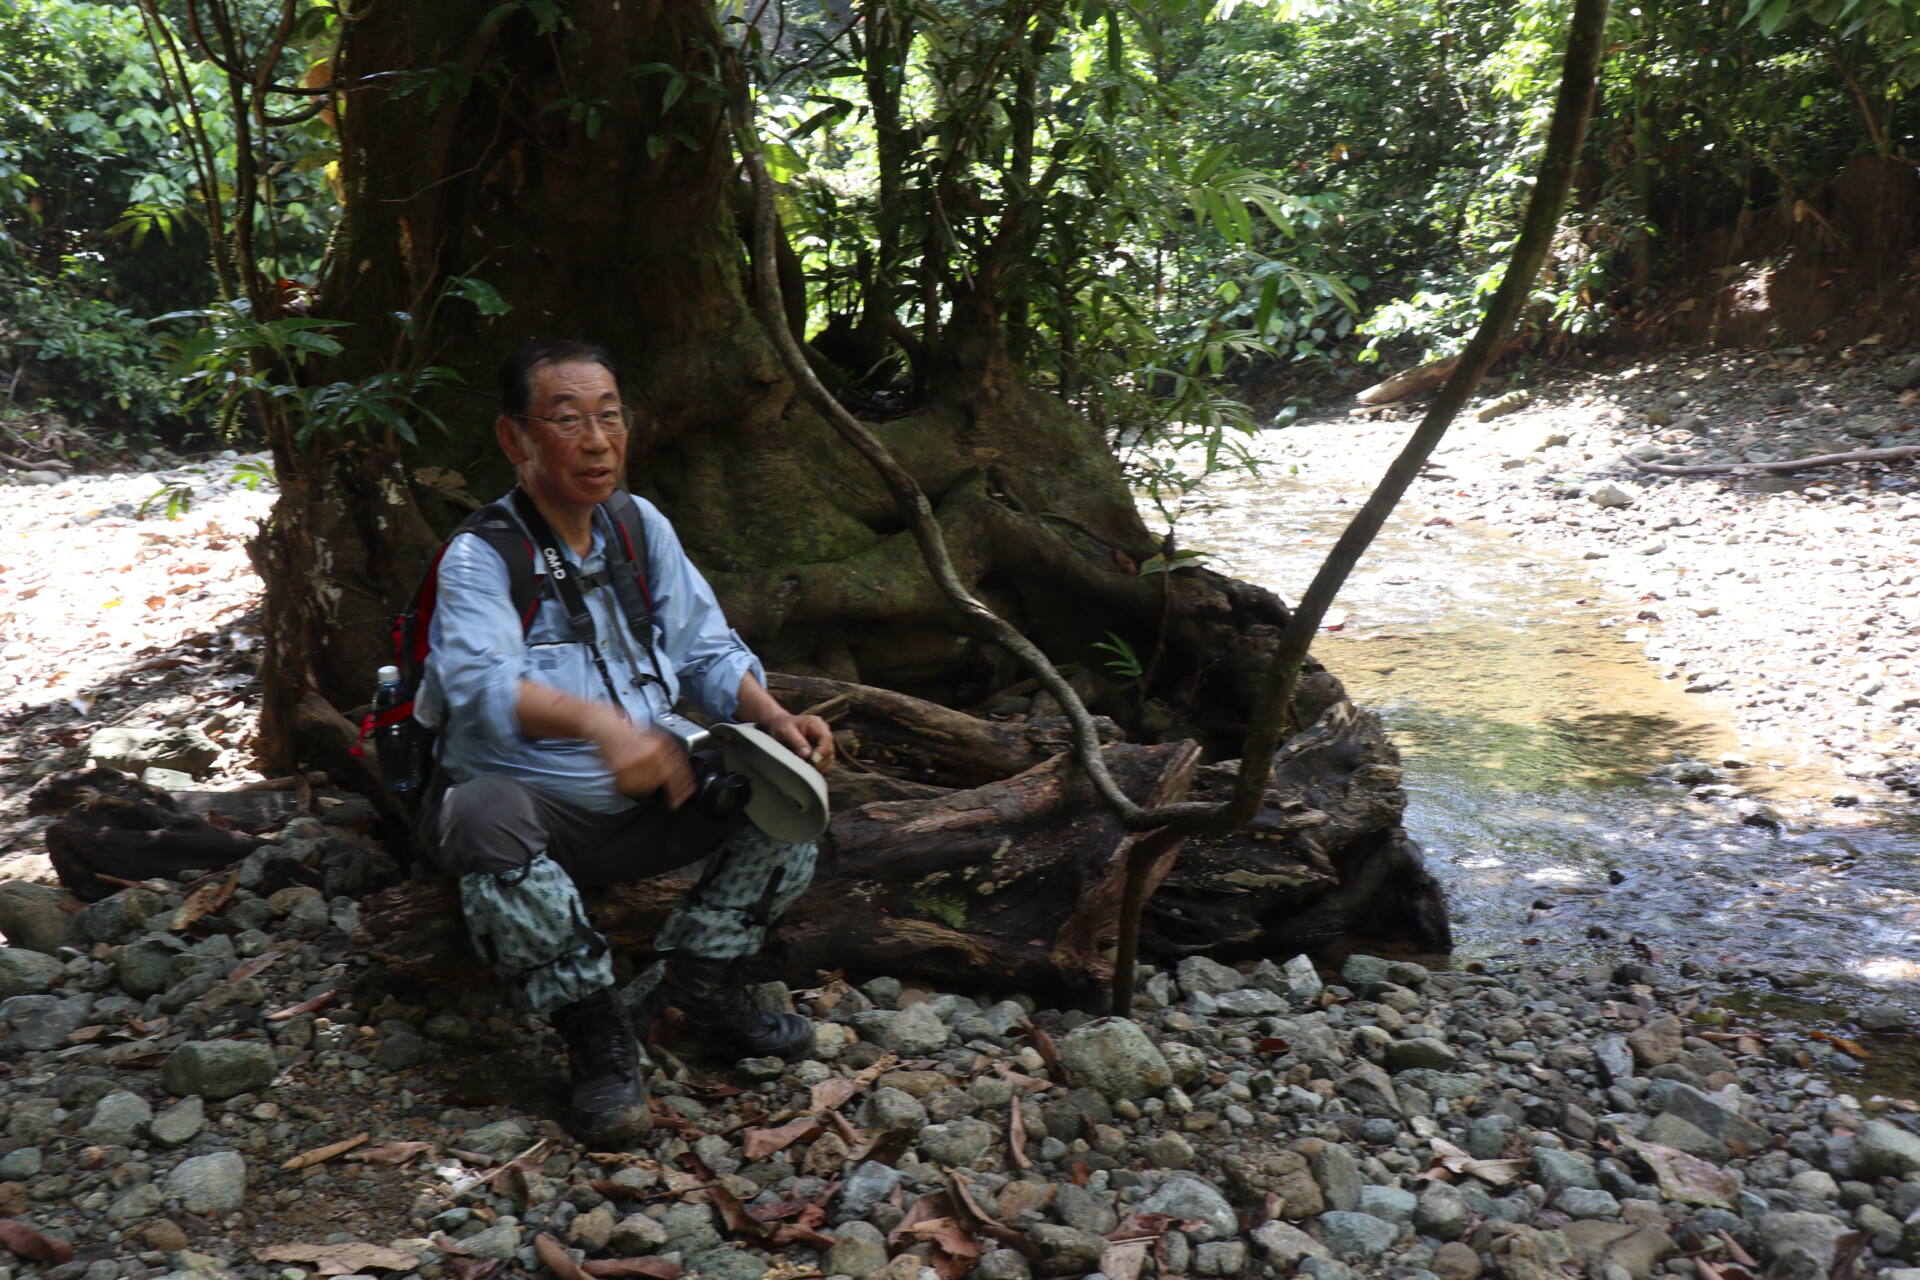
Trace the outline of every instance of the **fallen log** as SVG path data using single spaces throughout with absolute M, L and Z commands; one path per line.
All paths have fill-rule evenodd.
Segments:
M 1451 375 L 1460 358 L 1455 356 L 1395 374 L 1357 393 L 1356 400 L 1365 405 L 1386 405 L 1441 385 Z M 1522 343 L 1518 338 L 1503 345 L 1492 358 L 1496 361 L 1520 347 Z
M 1071 727 L 1064 717 L 1005 722 L 988 720 L 891 690 L 822 678 L 770 672 L 768 690 L 791 711 L 809 711 L 818 706 L 836 728 L 855 732 L 864 753 L 922 775 L 910 780 L 944 786 L 971 785 L 1006 778 L 1041 763 L 1071 746 Z M 1110 719 L 1095 718 L 1103 744 L 1120 740 L 1120 730 Z
M 875 771 L 877 762 L 847 753 L 829 778 L 835 810 L 813 885 L 775 931 L 764 959 L 791 982 L 811 983 L 819 970 L 910 975 L 1001 989 L 1057 990 L 1092 987 L 1108 980 L 1127 860 L 1137 845 L 1148 856 L 1145 955 L 1165 962 L 1196 951 L 1223 955 L 1292 954 L 1351 932 L 1410 940 L 1436 952 L 1448 946 L 1444 901 L 1398 824 L 1404 807 L 1398 756 L 1375 715 L 1355 709 L 1331 674 L 1320 671 L 1304 683 L 1296 705 L 1311 723 L 1282 746 L 1261 809 L 1242 831 L 1157 847 L 1154 832 L 1128 833 L 1093 790 L 1074 756 L 1056 747 L 1036 762 L 981 784 L 955 790 Z M 944 778 L 1024 758 L 1048 745 L 1060 722 L 988 722 L 892 692 L 826 680 L 774 675 L 769 684 L 789 707 L 800 711 L 827 703 L 839 731 L 897 766 Z M 469 946 L 450 881 L 414 880 L 366 899 L 357 944 L 393 973 L 406 979 L 472 984 L 486 979 Z M 1142 805 L 1224 797 L 1234 784 L 1235 763 L 1200 766 L 1198 745 L 1185 740 L 1157 745 L 1118 743 L 1103 748 L 1109 769 L 1131 799 Z M 673 878 L 639 882 L 588 895 L 596 924 L 622 954 L 644 954 L 661 922 L 699 872 L 690 867 Z
M 112 768 L 103 767 L 57 774 L 40 783 L 28 797 L 28 812 L 35 815 L 61 815 L 43 834 L 50 860 L 62 885 L 84 902 L 108 897 L 129 881 L 176 876 L 183 871 L 220 869 L 238 861 L 262 842 L 258 838 L 187 811 L 174 796 Z M 217 812 L 208 804 L 202 811 Z
M 1412 943 L 1424 950 L 1445 951 L 1452 945 L 1442 890 L 1423 869 L 1417 850 L 1399 825 L 1405 804 L 1398 755 L 1376 715 L 1342 699 L 1327 705 L 1311 727 L 1284 744 L 1260 810 L 1245 828 L 1223 835 L 1193 837 L 1143 913 L 1142 952 L 1163 961 L 1198 952 L 1221 958 L 1289 955 L 1318 948 L 1347 934 Z M 1199 800 L 1223 798 L 1231 791 L 1238 764 L 1228 761 L 1199 769 L 1189 798 Z
M 895 973 L 997 986 L 1048 988 L 1097 986 L 1111 976 L 1102 952 L 1114 938 L 1127 853 L 1138 838 L 1107 811 L 1070 755 L 1061 754 L 1010 778 L 932 798 L 870 803 L 836 816 L 827 832 L 832 855 L 823 859 L 811 888 L 778 926 L 764 959 L 789 980 L 809 983 L 820 969 Z M 443 877 L 411 881 L 367 898 L 355 943 L 397 976 L 426 981 L 468 983 L 484 979 L 484 970 L 469 947 L 451 882 Z M 691 879 L 656 878 L 589 895 L 595 924 L 620 951 L 642 952 Z M 1120 744 L 1107 748 L 1108 765 L 1129 795 L 1144 805 L 1168 802 L 1184 795 L 1200 756 L 1197 745 L 1182 742 L 1156 745 Z M 1170 868 L 1179 849 L 1172 845 L 1155 864 L 1154 883 Z
M 1625 459 L 1639 471 L 1674 476 L 1717 474 L 1784 473 L 1853 463 L 1898 461 L 1920 457 L 1920 446 L 1899 446 L 1758 463 L 1694 464 L 1680 465 L 1651 463 L 1629 456 Z

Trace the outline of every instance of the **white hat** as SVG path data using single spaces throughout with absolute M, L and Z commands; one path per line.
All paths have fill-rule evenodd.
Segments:
M 716 724 L 710 729 L 714 742 L 720 747 L 727 768 L 749 779 L 752 793 L 745 812 L 752 823 L 771 838 L 792 844 L 813 841 L 825 830 L 830 816 L 826 786 L 819 771 L 776 739 L 755 726 L 743 724 Z

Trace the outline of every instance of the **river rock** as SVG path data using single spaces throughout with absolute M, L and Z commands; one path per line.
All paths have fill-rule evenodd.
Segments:
M 1310 1258 L 1330 1259 L 1331 1255 L 1326 1246 L 1300 1229 L 1278 1221 L 1270 1221 L 1251 1232 L 1251 1239 L 1268 1261 L 1283 1274 L 1293 1274 L 1303 1260 Z
M 1358 1208 L 1362 1185 L 1358 1160 L 1346 1146 L 1329 1142 L 1310 1158 L 1311 1174 L 1320 1187 L 1325 1202 L 1335 1210 L 1352 1211 Z
M 511 1260 L 518 1251 L 523 1235 L 522 1229 L 518 1223 L 509 1220 L 500 1222 L 460 1241 L 460 1247 L 464 1253 L 477 1258 L 504 1261 Z
M 879 1035 L 880 1044 L 906 1057 L 924 1057 L 937 1052 L 946 1045 L 950 1032 L 927 1002 L 913 1004 L 893 1015 Z
M 1071 1084 L 1093 1088 L 1109 1099 L 1125 1099 L 1137 1101 L 1159 1093 L 1173 1083 L 1172 1073 L 1164 1056 L 1136 1023 L 1126 1018 L 1107 1017 L 1090 1022 L 1069 1033 L 1058 1045 L 1061 1059 Z
M 887 1165 L 872 1160 L 859 1165 L 847 1178 L 841 1189 L 838 1200 L 838 1207 L 842 1221 L 864 1218 L 903 1181 L 906 1175 Z
M 122 1090 L 107 1095 L 96 1102 L 93 1117 L 80 1131 L 80 1136 L 93 1143 L 115 1146 L 133 1146 L 146 1131 L 153 1118 L 153 1111 L 147 1100 L 134 1093 Z
M 968 1274 L 969 1280 L 1028 1280 L 1031 1275 L 1030 1265 L 1024 1255 L 1012 1249 L 992 1249 L 984 1253 L 974 1267 Z
M 1574 1152 L 1537 1146 L 1533 1151 L 1534 1173 L 1538 1182 L 1552 1196 L 1568 1188 L 1599 1189 L 1599 1183 L 1594 1162 L 1589 1158 Z
M 1461 1191 L 1449 1183 L 1430 1181 L 1421 1186 L 1414 1212 L 1413 1223 L 1418 1232 L 1443 1241 L 1457 1240 L 1466 1229 L 1472 1217 L 1472 1211 Z
M 38 951 L 16 946 L 0 946 L 0 1000 L 23 994 L 44 994 L 50 991 L 58 980 L 64 967 L 60 960 Z
M 1644 1067 L 1660 1066 L 1676 1061 L 1683 1051 L 1682 1027 L 1678 1019 L 1670 1015 L 1664 1015 L 1649 1020 L 1626 1037 L 1635 1061 Z
M 1242 989 L 1247 983 L 1247 979 L 1235 969 L 1206 957 L 1196 955 L 1183 958 L 1177 966 L 1176 975 L 1181 991 L 1190 997 L 1197 993 L 1215 996 Z
M 1389 962 L 1382 958 L 1357 953 L 1348 957 L 1342 967 L 1341 982 L 1360 996 L 1370 996 L 1375 987 L 1390 982 Z
M 608 1236 L 608 1246 L 619 1255 L 637 1257 L 654 1253 L 665 1246 L 667 1239 L 666 1231 L 658 1222 L 640 1213 L 634 1213 L 617 1222 Z M 847 1272 L 856 1276 L 859 1272 Z M 835 1235 L 841 1234 L 837 1229 Z
M 110 726 L 95 732 L 89 740 L 86 752 L 101 764 L 137 776 L 148 767 L 179 771 L 197 777 L 202 776 L 220 756 L 221 748 L 197 728 L 182 726 L 143 727 Z
M 259 1089 L 271 1083 L 278 1071 L 278 1063 L 271 1047 L 263 1042 L 221 1040 L 190 1042 L 182 1045 L 171 1054 L 162 1067 L 162 1083 L 173 1095 L 194 1095 L 219 1100 Z
M 1117 1227 L 1119 1219 L 1110 1202 L 1110 1197 L 1101 1197 L 1069 1181 L 1055 1186 L 1052 1202 L 1053 1211 L 1064 1223 L 1095 1235 L 1106 1235 Z
M 1362 1189 L 1359 1204 L 1359 1212 L 1390 1223 L 1397 1227 L 1411 1225 L 1418 1202 L 1414 1194 L 1399 1187 L 1383 1186 L 1369 1186 Z
M 1450 1070 L 1458 1065 L 1459 1054 L 1442 1041 L 1431 1037 L 1423 1036 L 1393 1041 L 1386 1046 L 1384 1064 L 1387 1072 L 1396 1073 L 1415 1069 Z
M 1609 1085 L 1615 1084 L 1634 1075 L 1634 1054 L 1624 1037 L 1608 1036 L 1595 1041 L 1592 1047 L 1593 1058 L 1603 1083 Z
M 1850 1230 L 1847 1224 L 1822 1213 L 1786 1212 L 1767 1214 L 1760 1219 L 1759 1228 L 1762 1260 L 1768 1262 L 1768 1280 L 1824 1280 L 1832 1271 L 1840 1238 Z
M 186 1097 L 154 1118 L 149 1125 L 149 1133 L 154 1141 L 164 1147 L 178 1147 L 192 1140 L 204 1128 L 205 1112 L 203 1099 L 197 1095 Z
M 1772 1145 L 1772 1137 L 1765 1129 L 1742 1116 L 1721 1100 L 1683 1083 L 1661 1081 L 1666 1095 L 1660 1115 L 1677 1117 L 1705 1133 L 1716 1146 L 1711 1152 L 1690 1152 L 1708 1159 L 1724 1159 L 1731 1154 L 1760 1154 Z M 1657 1088 L 1651 1096 L 1657 1096 L 1663 1089 Z
M 240 1208 L 244 1201 L 248 1181 L 245 1161 L 239 1152 L 227 1150 L 187 1158 L 167 1174 L 164 1185 L 166 1196 L 187 1212 L 204 1215 L 231 1212 Z
M 939 1164 L 951 1167 L 965 1167 L 986 1154 L 999 1136 L 995 1127 L 971 1116 L 943 1124 L 930 1125 L 920 1131 L 917 1143 L 922 1154 Z
M 1168 1178 L 1159 1189 L 1140 1204 L 1138 1211 L 1143 1214 L 1164 1213 L 1176 1219 L 1193 1219 L 1202 1224 L 1201 1231 L 1209 1234 L 1195 1234 L 1198 1239 L 1223 1239 L 1232 1237 L 1238 1229 L 1238 1217 L 1232 1207 L 1217 1189 L 1196 1177 L 1180 1175 Z
M 1036 1271 L 1041 1275 L 1061 1276 L 1084 1275 L 1097 1269 L 1105 1244 L 1101 1238 L 1068 1226 L 1042 1222 L 1030 1228 L 1027 1234 L 1040 1251 L 1041 1259 Z
M 0 881 L 0 932 L 9 946 L 53 956 L 63 947 L 80 946 L 79 925 L 66 908 L 73 900 L 66 890 L 22 880 Z
M 896 1133 L 916 1133 L 929 1122 L 926 1108 L 918 1099 L 903 1090 L 889 1086 L 876 1089 L 862 1109 L 861 1118 L 864 1123 L 883 1132 Z
M 12 1026 L 12 1033 L 0 1042 L 0 1048 L 10 1053 L 44 1051 L 63 1046 L 68 1035 L 88 1022 L 92 1000 L 85 996 L 61 997 L 51 994 L 24 994 L 0 1000 L 0 1019 Z
M 1403 1113 L 1393 1083 L 1386 1071 L 1370 1063 L 1362 1062 L 1354 1065 L 1338 1083 L 1339 1093 L 1370 1115 L 1397 1117 Z
M 1432 1272 L 1441 1280 L 1477 1280 L 1483 1270 L 1483 1264 L 1477 1251 L 1465 1243 L 1456 1240 L 1443 1243 L 1435 1252 L 1431 1265 Z
M 1222 993 L 1213 997 L 1218 1013 L 1226 1017 L 1252 1017 L 1270 1015 L 1283 1012 L 1290 1007 L 1287 998 L 1277 993 L 1260 987 L 1246 987 Z
M 829 1275 L 838 1274 L 862 1278 L 886 1265 L 888 1253 L 884 1235 L 869 1222 L 855 1220 L 835 1228 L 836 1244 L 822 1255 L 821 1268 Z
M 1312 961 L 1306 955 L 1297 955 L 1280 967 L 1285 984 L 1281 993 L 1286 995 L 1296 1003 L 1304 1003 L 1313 999 L 1324 987 Z
M 1920 1138 L 1907 1129 L 1885 1120 L 1870 1120 L 1865 1123 L 1856 1138 L 1853 1150 L 1854 1174 L 1863 1178 L 1886 1176 L 1898 1178 L 1920 1170 Z
M 1334 1210 L 1321 1215 L 1322 1241 L 1335 1256 L 1379 1257 L 1391 1247 L 1398 1234 L 1398 1228 L 1392 1223 L 1362 1212 L 1349 1212 Z
M 1587 1268 L 1590 1275 L 1600 1275 L 1610 1268 L 1619 1268 L 1634 1280 L 1649 1280 L 1658 1265 L 1678 1251 L 1669 1235 L 1659 1227 L 1595 1221 L 1578 1221 L 1569 1224 L 1560 1232 L 1569 1249 Z

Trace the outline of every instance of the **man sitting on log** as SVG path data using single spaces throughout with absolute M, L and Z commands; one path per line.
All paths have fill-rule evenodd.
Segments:
M 810 881 L 816 856 L 813 843 L 781 843 L 736 817 L 690 802 L 696 784 L 680 742 L 658 728 L 683 692 L 719 719 L 750 722 L 821 769 L 831 762 L 834 741 L 824 719 L 789 714 L 764 688 L 764 668 L 728 625 L 711 590 L 656 507 L 620 492 L 633 409 L 622 402 L 610 353 L 597 346 L 544 339 L 527 343 L 502 363 L 496 436 L 520 483 L 504 503 L 532 546 L 538 589 L 530 622 L 516 615 L 504 554 L 473 531 L 452 538 L 441 561 L 422 695 L 423 718 L 438 722 L 440 775 L 450 784 L 424 818 L 434 858 L 459 878 L 463 910 L 478 950 L 523 1009 L 548 1015 L 566 1044 L 571 1072 L 570 1126 L 590 1141 L 626 1138 L 650 1126 L 632 1019 L 615 989 L 605 940 L 589 925 L 578 890 L 634 880 L 709 857 L 705 873 L 660 928 L 653 945 L 666 959 L 661 991 L 693 1027 L 743 1054 L 792 1053 L 811 1043 L 812 1026 L 801 1016 L 761 1011 L 739 969 Z

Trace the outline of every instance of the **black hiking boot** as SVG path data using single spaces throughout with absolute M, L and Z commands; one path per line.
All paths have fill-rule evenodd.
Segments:
M 659 991 L 661 1003 L 680 1009 L 692 1031 L 721 1043 L 741 1057 L 776 1055 L 797 1057 L 812 1049 L 813 1025 L 799 1014 L 769 1012 L 759 1007 L 741 975 L 739 962 L 671 955 Z
M 638 1046 L 633 1029 L 614 990 L 605 989 L 588 998 L 552 1011 L 550 1019 L 567 1047 L 571 1079 L 568 1127 L 579 1137 L 590 1142 L 614 1142 L 632 1139 L 652 1127 L 647 1097 L 637 1072 Z

